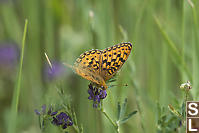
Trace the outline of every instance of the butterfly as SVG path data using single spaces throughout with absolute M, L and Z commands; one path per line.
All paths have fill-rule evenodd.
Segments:
M 106 81 L 107 81 L 113 77 L 122 66 L 124 64 L 128 57 L 131 52 L 132 48 L 132 44 L 130 43 L 122 43 L 109 47 L 103 50 L 93 49 L 81 54 L 79 58 L 77 58 L 73 66 L 73 70 L 79 75 L 84 78 L 90 81 L 103 89 L 107 89 Z

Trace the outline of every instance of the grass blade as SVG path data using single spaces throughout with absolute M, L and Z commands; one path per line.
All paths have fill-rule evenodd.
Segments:
M 19 68 L 17 80 L 17 82 L 16 82 L 14 91 L 13 96 L 11 108 L 11 117 L 12 115 L 11 119 L 12 119 L 9 124 L 8 127 L 8 133 L 14 133 L 16 132 L 15 128 L 16 130 L 16 123 L 17 123 L 16 121 L 18 110 L 19 99 L 21 87 L 22 72 L 23 60 L 24 54 L 25 42 L 27 30 L 28 20 L 25 20 L 24 32 L 23 34 L 22 45 L 21 54 Z
M 128 121 L 129 117 L 130 118 L 137 113 L 137 109 L 136 111 L 134 111 L 130 113 L 124 118 L 121 120 L 119 124 L 122 124 Z
M 190 72 L 187 67 L 182 57 L 176 47 L 173 41 L 171 40 L 162 27 L 158 18 L 156 17 L 154 17 L 156 23 L 162 35 L 167 42 L 168 43 L 166 43 L 171 51 L 171 52 L 173 56 L 173 58 L 175 62 L 174 62 L 181 72 L 184 72 L 181 70 L 184 70 L 190 80 L 192 81 L 192 77 Z M 182 65 L 177 65 L 180 64 Z

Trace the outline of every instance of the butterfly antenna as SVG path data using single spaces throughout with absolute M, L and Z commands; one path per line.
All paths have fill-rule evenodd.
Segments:
M 52 64 L 49 58 L 47 57 L 49 56 L 45 53 L 44 53 L 47 61 L 51 69 L 52 69 Z
M 107 88 L 115 87 L 116 86 L 120 86 L 118 85 L 111 85 Z M 127 87 L 129 85 L 127 83 L 121 86 Z
M 126 84 L 122 85 L 124 86 L 128 86 L 127 82 Z
M 73 68 L 73 66 L 69 64 L 65 63 L 62 64 L 66 66 L 66 67 Z

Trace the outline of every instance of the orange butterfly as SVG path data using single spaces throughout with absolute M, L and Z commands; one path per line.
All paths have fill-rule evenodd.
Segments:
M 86 51 L 85 53 L 81 54 L 79 58 L 78 57 L 76 61 L 74 64 L 73 69 L 77 74 L 86 79 L 89 80 L 97 85 L 97 86 L 102 88 L 103 89 L 107 89 L 106 81 L 107 81 L 113 77 L 116 73 L 122 66 L 127 59 L 132 49 L 132 44 L 130 43 L 121 43 L 105 49 L 103 50 L 94 50 Z

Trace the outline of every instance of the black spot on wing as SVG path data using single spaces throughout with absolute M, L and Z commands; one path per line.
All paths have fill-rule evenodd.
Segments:
M 89 65 L 92 65 L 93 63 L 93 61 L 91 61 L 90 60 Z
M 110 66 L 111 64 L 111 62 L 107 62 L 107 66 Z
M 123 64 L 125 61 L 127 61 L 122 58 L 120 58 L 119 61 L 121 61 Z
M 102 63 L 104 63 L 102 64 L 107 63 L 107 59 L 105 59 L 105 61 L 104 59 Z
M 111 59 L 111 62 L 115 62 L 117 60 L 115 59 Z
M 122 54 L 118 54 L 117 57 L 120 57 L 121 55 Z

